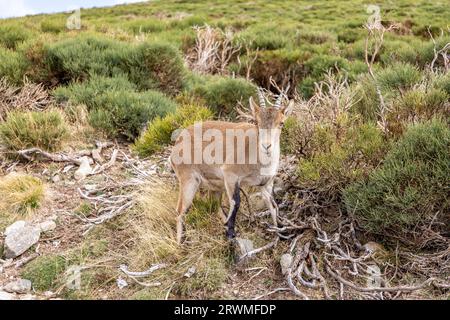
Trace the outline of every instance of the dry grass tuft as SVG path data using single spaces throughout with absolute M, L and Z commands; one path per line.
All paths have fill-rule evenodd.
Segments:
M 145 269 L 153 263 L 166 263 L 167 267 L 157 271 L 152 277 L 151 282 L 158 281 L 162 283 L 161 287 L 139 293 L 140 298 L 163 299 L 168 292 L 180 296 L 194 296 L 201 297 L 218 289 L 227 276 L 230 257 L 229 248 L 225 239 L 223 225 L 217 212 L 217 205 L 208 197 L 198 197 L 194 203 L 186 218 L 186 242 L 180 246 L 176 243 L 176 213 L 175 206 L 177 198 L 177 192 L 167 184 L 160 182 L 153 182 L 144 188 L 141 194 L 137 211 L 139 215 L 133 223 L 135 234 L 135 244 L 129 255 L 129 265 L 136 269 Z M 190 279 L 183 276 L 192 266 L 197 270 Z
M 12 173 L 0 178 L 0 227 L 4 227 L 4 224 L 10 223 L 19 216 L 25 216 L 30 214 L 40 206 L 45 196 L 45 187 L 42 181 L 38 178 L 22 174 Z

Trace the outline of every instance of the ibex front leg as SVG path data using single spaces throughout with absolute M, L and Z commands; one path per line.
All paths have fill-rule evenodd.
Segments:
M 189 176 L 183 179 L 180 179 L 180 186 L 178 202 L 177 209 L 178 214 L 177 221 L 177 243 L 180 244 L 182 243 L 184 236 L 184 221 L 185 215 L 189 209 L 192 204 L 195 195 L 197 191 L 199 186 L 199 180 L 192 176 Z
M 236 237 L 235 226 L 236 216 L 240 206 L 240 187 L 238 179 L 227 179 L 225 182 L 226 191 L 228 196 L 230 207 L 229 212 L 226 223 L 227 227 L 226 235 L 228 239 L 232 239 Z

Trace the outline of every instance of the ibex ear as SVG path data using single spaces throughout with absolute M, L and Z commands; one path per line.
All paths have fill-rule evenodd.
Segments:
M 249 104 L 252 114 L 253 118 L 256 120 L 260 112 L 260 108 L 253 99 L 253 97 L 250 97 L 249 100 Z
M 294 105 L 294 100 L 290 100 L 288 104 L 284 106 L 281 110 L 284 116 L 286 117 L 290 115 L 293 109 Z

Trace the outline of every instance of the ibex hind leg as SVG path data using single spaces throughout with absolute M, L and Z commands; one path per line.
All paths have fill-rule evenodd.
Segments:
M 178 215 L 177 220 L 177 240 L 178 244 L 182 243 L 184 236 L 184 221 L 185 215 L 189 209 L 192 204 L 195 195 L 197 191 L 200 184 L 199 180 L 192 176 L 186 179 L 180 179 L 180 186 L 177 210 Z

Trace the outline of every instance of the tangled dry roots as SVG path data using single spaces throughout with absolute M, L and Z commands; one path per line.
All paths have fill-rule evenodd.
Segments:
M 353 299 L 357 297 L 364 299 L 395 299 L 411 292 L 432 286 L 443 293 L 450 288 L 449 276 L 450 244 L 444 250 L 428 254 L 411 253 L 406 249 L 396 249 L 395 255 L 386 251 L 382 246 L 370 241 L 363 246 L 359 240 L 357 225 L 351 214 L 344 213 L 326 199 L 322 199 L 312 191 L 299 190 L 292 184 L 279 200 L 281 212 L 280 217 L 282 228 L 266 230 L 276 232 L 289 241 L 289 250 L 284 254 L 289 256 L 290 264 L 285 272 L 286 281 L 289 288 L 294 294 L 307 300 L 309 289 L 321 290 L 325 298 Z M 415 283 L 406 283 L 406 273 L 415 275 L 423 281 Z M 281 175 L 294 176 L 285 168 Z

